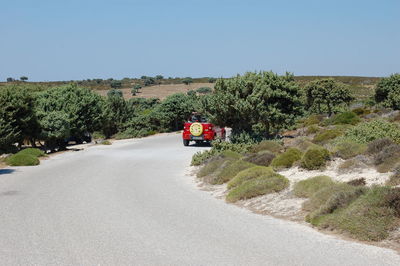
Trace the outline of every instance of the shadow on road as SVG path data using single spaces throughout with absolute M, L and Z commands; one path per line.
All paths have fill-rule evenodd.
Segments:
M 16 170 L 12 169 L 0 169 L 0 175 L 5 174 L 10 174 L 14 172 Z

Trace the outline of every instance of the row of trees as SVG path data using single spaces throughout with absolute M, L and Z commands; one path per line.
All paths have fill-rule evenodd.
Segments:
M 23 82 L 26 82 L 28 79 L 28 77 L 26 76 L 21 76 L 19 80 Z M 8 82 L 13 82 L 18 80 L 11 77 L 9 77 L 5 80 Z

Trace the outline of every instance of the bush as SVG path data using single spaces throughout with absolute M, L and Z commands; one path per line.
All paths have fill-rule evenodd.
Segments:
M 356 158 L 349 159 L 345 161 L 339 165 L 338 170 L 339 174 L 347 173 L 350 172 L 362 169 L 367 168 L 367 165 L 363 162 L 358 159 L 358 157 L 354 157 Z
M 212 159 L 202 167 L 198 173 L 197 172 L 197 177 L 200 178 L 213 174 L 218 169 L 224 164 L 225 161 L 226 160 L 220 157 L 216 157 Z
M 247 180 L 235 187 L 227 193 L 226 200 L 229 202 L 235 202 L 239 200 L 246 199 L 262 195 L 281 191 L 289 186 L 289 180 L 283 176 L 272 172 L 272 173 L 260 176 L 253 179 Z
M 314 193 L 323 188 L 329 186 L 333 185 L 334 183 L 330 177 L 326 176 L 315 176 L 317 177 L 308 178 L 308 179 L 297 182 L 294 186 L 294 194 L 298 197 L 303 197 L 307 198 L 311 197 Z
M 240 143 L 232 143 L 224 141 L 218 140 L 216 140 L 212 142 L 212 150 L 214 150 L 220 152 L 226 150 L 228 150 L 236 152 L 241 154 L 244 153 L 248 152 L 252 146 L 252 144 Z
M 351 111 L 359 116 L 363 116 L 367 115 L 371 113 L 371 110 L 367 108 L 363 107 L 358 107 L 360 108 L 356 108 Z
M 112 144 L 109 140 L 105 140 L 100 143 L 103 145 L 112 145 Z
M 381 103 L 386 107 L 392 108 L 395 109 L 400 109 L 400 74 L 394 74 L 390 76 L 391 77 L 381 79 L 377 85 L 376 87 L 375 94 L 375 99 L 377 103 Z
M 217 178 L 213 180 L 212 184 L 221 184 L 225 183 L 229 181 L 233 178 L 240 172 L 251 167 L 255 166 L 254 164 L 241 160 L 236 160 L 222 169 L 217 176 Z
M 341 230 L 360 240 L 375 241 L 379 241 L 388 237 L 390 231 L 398 227 L 398 221 L 396 218 L 396 206 L 398 202 L 398 197 L 397 192 L 387 187 L 379 187 L 377 186 L 370 189 L 365 193 L 365 189 L 362 189 L 363 192 L 361 196 L 357 197 L 357 192 L 353 198 L 353 201 L 345 208 L 339 209 L 331 214 L 313 218 L 312 223 L 322 228 L 332 228 Z
M 397 143 L 400 143 L 400 129 L 398 125 L 382 120 L 374 120 L 366 123 L 361 123 L 350 129 L 345 133 L 344 138 L 358 143 L 365 144 L 375 140 L 384 138 L 388 138 Z
M 367 153 L 372 154 L 376 154 L 380 152 L 386 147 L 394 144 L 394 143 L 391 139 L 387 138 L 380 138 L 382 139 L 377 139 L 369 143 L 368 142 L 368 146 Z
M 292 146 L 302 151 L 304 151 L 310 148 L 311 147 L 319 147 L 319 146 L 313 143 L 306 138 L 296 138 L 291 145 Z
M 400 145 L 396 144 L 392 144 L 394 145 L 387 146 L 379 153 L 374 157 L 374 164 L 378 166 L 377 170 L 380 172 L 388 172 L 392 170 L 400 161 Z
M 231 189 L 238 186 L 248 180 L 257 178 L 258 177 L 264 175 L 272 175 L 274 172 L 271 167 L 258 166 L 254 166 L 254 167 L 249 168 L 242 171 L 237 174 L 228 184 L 228 189 Z
M 306 133 L 307 135 L 314 134 L 320 131 L 320 128 L 316 125 L 312 125 L 308 127 L 306 131 Z
M 348 159 L 356 156 L 365 152 L 367 148 L 367 146 L 363 144 L 361 144 L 351 141 L 342 141 L 337 144 L 334 148 L 335 155 L 343 159 Z
M 92 134 L 92 138 L 96 140 L 104 139 L 107 137 L 101 132 L 97 131 Z
M 275 158 L 275 154 L 269 151 L 261 151 L 261 152 L 253 154 L 248 154 L 244 159 L 245 161 L 258 165 L 265 166 L 269 166 L 274 158 Z
M 347 184 L 354 186 L 364 186 L 366 185 L 366 181 L 365 178 L 356 178 L 358 179 L 354 179 L 347 182 Z
M 312 125 L 316 125 L 320 123 L 320 122 L 324 120 L 325 116 L 323 115 L 310 115 L 310 116 L 303 120 L 302 123 L 304 127 L 310 126 Z
M 25 149 L 24 149 L 18 152 L 18 154 L 30 155 L 36 157 L 40 157 L 45 156 L 45 154 L 42 150 L 35 148 L 27 148 Z
M 265 140 L 251 147 L 250 151 L 254 153 L 257 153 L 261 151 L 269 151 L 273 153 L 279 153 L 283 148 L 283 147 L 279 142 L 275 141 L 267 140 Z
M 272 160 L 271 165 L 274 169 L 277 169 L 288 168 L 292 167 L 295 162 L 301 159 L 302 153 L 301 151 L 295 148 L 289 148 L 289 149 L 284 152 L 285 153 L 280 154 Z
M 328 161 L 329 159 L 329 151 L 324 148 L 320 147 L 313 147 L 309 149 L 308 149 L 304 155 L 303 156 L 301 162 L 301 167 L 302 167 L 309 170 L 315 170 L 320 169 L 326 166 L 327 159 Z
M 197 89 L 196 92 L 203 94 L 211 93 L 212 91 L 213 90 L 209 87 L 201 87 Z
M 343 134 L 340 130 L 336 129 L 327 129 L 329 130 L 325 130 L 319 133 L 313 138 L 313 142 L 316 143 L 320 144 L 324 144 L 333 139 L 334 139 Z
M 193 155 L 191 165 L 194 166 L 198 166 L 205 163 L 205 162 L 213 156 L 215 155 L 215 152 L 212 150 L 205 150 L 203 151 L 199 151 L 197 152 Z
M 356 113 L 352 112 L 344 112 L 339 114 L 338 114 L 324 121 L 324 124 L 329 125 L 347 124 L 354 125 L 360 122 L 361 120 Z
M 10 156 L 6 159 L 6 163 L 11 166 L 30 166 L 39 165 L 40 163 L 39 159 L 35 156 L 28 154 L 20 154 L 18 153 Z

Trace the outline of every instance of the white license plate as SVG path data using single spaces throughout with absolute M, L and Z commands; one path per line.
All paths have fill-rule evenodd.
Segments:
M 192 136 L 192 139 L 195 140 L 203 140 L 203 137 L 199 136 Z

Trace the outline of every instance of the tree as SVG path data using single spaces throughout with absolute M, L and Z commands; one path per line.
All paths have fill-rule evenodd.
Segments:
M 10 77 L 9 76 L 6 80 L 7 82 L 11 82 L 15 81 L 14 78 Z
M 287 73 L 285 76 L 279 76 L 272 72 L 249 72 L 242 76 L 239 75 L 231 79 L 219 79 L 216 83 L 213 93 L 201 97 L 203 112 L 206 112 L 217 125 L 231 127 L 235 135 L 244 132 L 251 134 L 260 134 L 265 136 L 269 136 L 280 129 L 293 125 L 296 119 L 302 112 L 301 92 L 292 74 Z
M 215 78 L 210 77 L 209 79 L 208 77 L 208 82 L 211 83 L 215 83 L 217 79 Z
M 51 111 L 47 112 L 40 110 L 37 114 L 39 118 L 39 122 L 41 130 L 40 133 L 40 139 L 45 140 L 46 149 L 53 151 L 57 148 L 62 149 L 65 147 L 65 141 L 70 135 L 70 121 L 66 112 L 62 111 Z
M 105 117 L 104 122 L 102 128 L 103 133 L 108 137 L 120 131 L 124 130 L 124 125 L 133 114 L 132 110 L 123 97 L 120 97 L 116 95 L 112 95 L 107 98 L 106 104 L 104 109 Z
M 146 77 L 144 80 L 144 86 L 150 86 L 154 84 L 155 84 L 155 79 L 151 77 Z
M 116 96 L 119 97 L 123 97 L 123 94 L 121 90 L 116 89 L 112 89 L 108 91 L 107 94 L 108 97 Z
M 156 75 L 155 78 L 157 80 L 162 80 L 164 77 L 161 75 Z
M 34 95 L 27 88 L 19 86 L 8 86 L 0 90 L 0 120 L 1 126 L 0 133 L 0 149 L 5 150 L 15 143 L 22 145 L 24 140 L 30 140 L 34 146 L 36 136 L 38 135 L 38 126 L 36 116 L 34 110 Z
M 305 86 L 306 102 L 306 107 L 308 110 L 315 111 L 321 114 L 325 109 L 327 112 L 330 117 L 334 112 L 335 107 L 344 104 L 348 104 L 355 99 L 351 94 L 350 90 L 348 86 L 342 83 L 336 81 L 330 78 L 331 79 L 321 79 L 312 81 Z
M 193 79 L 191 77 L 187 77 L 183 79 L 182 82 L 183 83 L 186 85 L 188 85 L 192 83 L 193 83 Z
M 59 126 L 63 120 L 68 126 L 69 135 L 78 138 L 83 138 L 87 134 L 101 129 L 104 119 L 104 101 L 102 97 L 88 89 L 80 88 L 75 85 L 69 85 L 61 87 L 51 88 L 37 94 L 36 104 L 35 108 L 38 115 L 39 122 L 44 139 L 48 144 L 61 143 L 65 136 L 66 129 Z M 56 118 L 49 118 L 49 113 L 57 114 Z M 47 133 L 43 134 L 45 128 Z M 62 135 L 60 132 L 64 132 Z
M 111 88 L 116 89 L 118 89 L 122 87 L 122 82 L 117 80 L 113 80 L 110 84 Z
M 375 90 L 375 99 L 377 103 L 381 103 L 386 107 L 392 108 L 397 110 L 400 109 L 400 74 L 394 74 L 389 77 L 385 78 L 382 78 L 378 83 Z
M 24 76 L 22 76 L 21 75 L 20 80 L 24 82 L 28 80 L 28 77 Z

